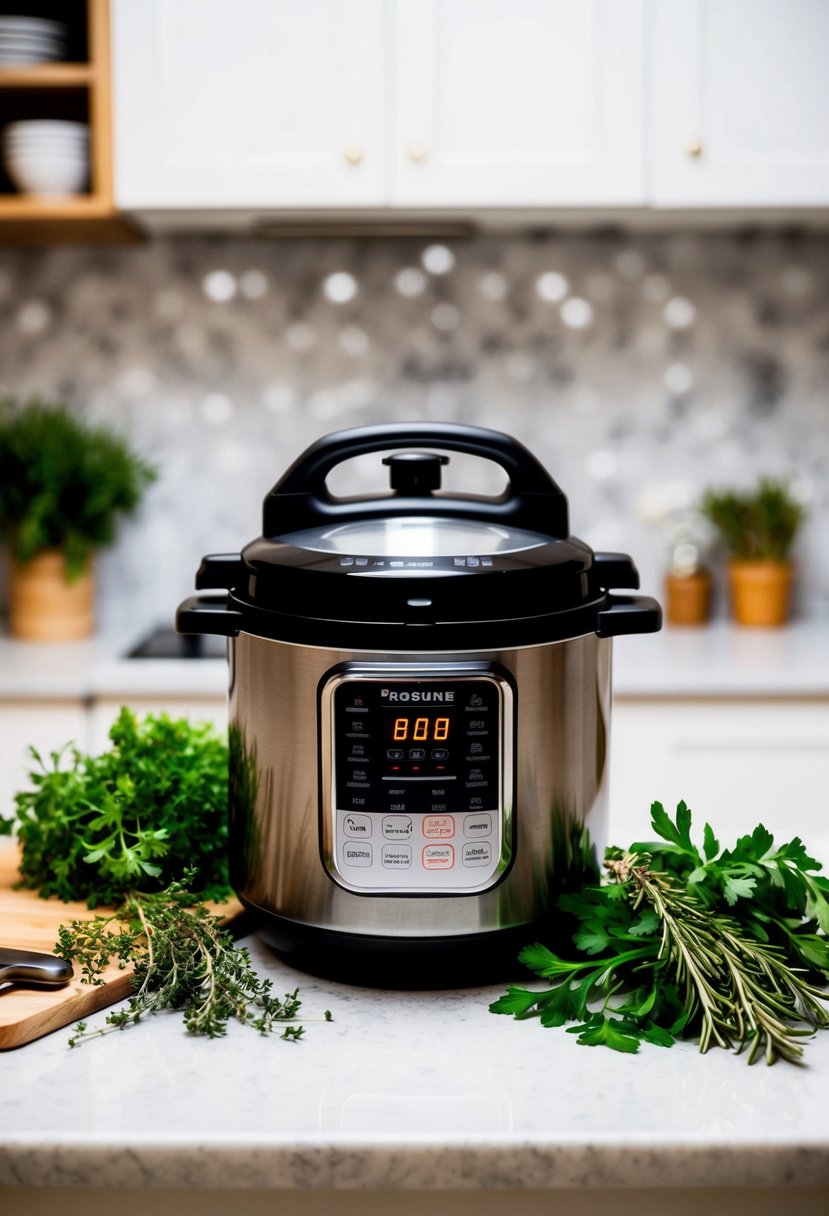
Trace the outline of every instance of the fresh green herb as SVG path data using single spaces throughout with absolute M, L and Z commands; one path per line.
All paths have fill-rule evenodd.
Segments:
M 755 489 L 742 493 L 730 490 L 719 492 L 708 490 L 701 501 L 701 512 L 717 531 L 729 553 L 738 559 L 752 561 L 785 561 L 804 517 L 804 508 L 794 497 L 784 483 L 767 478 L 762 480 Z
M 829 884 L 798 838 L 776 848 L 771 834 L 761 826 L 739 840 L 733 850 L 721 850 L 712 829 L 706 823 L 701 853 L 691 839 L 691 811 L 681 802 L 673 821 L 659 802 L 652 805 L 652 826 L 661 841 L 634 844 L 628 852 L 610 848 L 606 855 L 607 882 L 558 898 L 558 912 L 574 918 L 576 957 L 568 961 L 541 944 L 527 947 L 518 957 L 532 972 L 553 984 L 540 992 L 513 985 L 490 1009 L 522 1019 L 537 1016 L 545 1027 L 577 1023 L 567 1029 L 584 1045 L 603 1045 L 622 1052 L 636 1052 L 641 1041 L 669 1047 L 679 1036 L 697 1036 L 703 1053 L 712 1045 L 748 1050 L 749 1064 L 763 1054 L 769 1064 L 781 1057 L 797 1063 L 802 1055 L 801 1038 L 829 1025 L 827 1008 Z
M 113 747 L 99 756 L 83 755 L 75 748 L 67 755 L 53 752 L 48 764 L 32 749 L 38 768 L 29 775 L 34 789 L 16 794 L 16 816 L 0 821 L 0 831 L 16 831 L 22 848 L 21 873 L 23 885 L 65 900 L 85 898 L 90 907 L 116 903 L 131 891 L 156 892 L 181 879 L 185 869 L 196 870 L 203 898 L 224 899 L 229 893 L 227 869 L 227 746 L 208 725 L 151 714 L 140 721 L 125 707 L 109 732 Z
M 223 1036 L 232 1017 L 267 1036 L 281 1030 L 281 1038 L 296 1041 L 303 1036 L 303 1026 L 296 1024 L 300 1002 L 297 989 L 278 1000 L 271 992 L 271 980 L 261 980 L 251 965 L 248 950 L 235 946 L 229 934 L 220 928 L 220 920 L 199 903 L 195 905 L 187 886 L 196 876 L 187 871 L 182 882 L 174 882 L 163 892 L 152 894 L 130 892 L 114 914 L 76 921 L 60 927 L 56 954 L 70 962 L 78 962 L 86 983 L 103 984 L 102 973 L 114 957 L 122 967 L 133 965 L 135 990 L 126 1007 L 108 1015 L 103 1028 L 91 1032 L 85 1022 L 78 1023 L 69 1042 L 72 1047 L 87 1039 L 138 1023 L 146 1015 L 167 1009 L 182 1010 L 188 1032 L 213 1038 Z
M 84 981 L 97 985 L 114 957 L 122 967 L 133 966 L 134 992 L 125 1008 L 109 1014 L 102 1029 L 91 1032 L 85 1022 L 78 1023 L 69 1044 L 138 1023 L 144 1015 L 167 1009 L 183 1011 L 186 1030 L 214 1038 L 224 1034 L 231 1017 L 267 1035 L 281 1031 L 281 1038 L 296 1041 L 304 1034 L 295 1019 L 300 1006 L 297 989 L 280 1000 L 271 994 L 271 981 L 258 978 L 246 949 L 238 947 L 201 900 L 228 897 L 226 804 L 228 784 L 228 749 L 208 725 L 150 715 L 141 720 L 124 708 L 110 731 L 111 749 L 96 758 L 71 750 L 69 766 L 62 766 L 62 753 L 52 753 L 50 767 L 32 750 L 39 767 L 30 777 L 35 789 L 16 795 L 16 817 L 0 821 L 0 830 L 16 830 L 22 847 L 21 880 L 45 896 L 87 900 L 90 907 L 111 904 L 115 910 L 88 920 L 74 920 L 60 928 L 55 954 L 80 966 Z
M 22 404 L 6 398 L 0 401 L 0 539 L 9 538 L 13 557 L 24 562 L 49 549 L 61 549 L 65 554 L 70 578 L 78 577 L 92 551 L 113 541 L 118 516 L 135 511 L 146 485 L 156 477 L 156 471 L 136 455 L 110 428 L 87 424 L 64 404 L 50 404 L 35 399 Z

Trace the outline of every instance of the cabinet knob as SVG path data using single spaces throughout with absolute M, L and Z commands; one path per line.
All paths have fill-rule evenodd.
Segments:
M 685 151 L 688 156 L 694 158 L 699 158 L 703 152 L 703 145 L 699 136 L 695 134 L 688 137 L 685 142 Z
M 421 140 L 415 140 L 410 146 L 408 150 L 408 157 L 414 163 L 422 163 L 427 159 L 429 152 L 428 144 Z
M 356 166 L 360 164 L 364 157 L 364 151 L 362 147 L 355 143 L 349 143 L 344 147 L 343 152 L 344 159 L 348 164 Z

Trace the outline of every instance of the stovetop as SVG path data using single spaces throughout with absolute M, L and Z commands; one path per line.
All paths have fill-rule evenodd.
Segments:
M 127 653 L 126 658 L 145 659 L 208 659 L 225 658 L 227 653 L 227 638 L 211 635 L 181 635 L 176 633 L 174 629 L 167 627 L 158 627 Z

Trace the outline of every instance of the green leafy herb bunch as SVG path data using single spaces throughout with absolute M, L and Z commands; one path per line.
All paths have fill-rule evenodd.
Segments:
M 13 556 L 23 563 L 52 548 L 64 552 L 70 580 L 80 575 L 91 552 L 113 541 L 118 516 L 134 512 L 147 485 L 156 477 L 156 470 L 132 451 L 128 444 L 109 428 L 86 423 L 65 405 L 34 399 L 21 404 L 7 398 L 0 401 L 0 540 L 8 539 Z
M 642 1041 L 668 1047 L 681 1037 L 696 1037 L 703 1053 L 713 1045 L 747 1051 L 748 1061 L 801 1060 L 803 1038 L 829 1025 L 829 992 L 829 883 L 797 837 L 779 847 L 763 825 L 739 839 L 733 849 L 722 849 L 711 827 L 706 823 L 701 850 L 691 838 L 691 810 L 681 801 L 673 820 L 658 801 L 652 805 L 652 827 L 659 840 L 633 843 L 628 850 L 608 849 L 605 859 L 606 880 L 558 898 L 557 911 L 575 922 L 573 957 L 565 958 L 540 943 L 526 947 L 519 959 L 549 986 L 539 992 L 514 985 L 489 1008 L 495 1013 L 538 1018 L 544 1026 L 565 1026 L 584 1045 L 603 1045 L 622 1052 L 636 1052 Z
M 743 492 L 732 490 L 716 491 L 710 488 L 703 496 L 700 508 L 703 516 L 714 526 L 730 556 L 743 561 L 762 561 L 785 562 L 805 515 L 804 508 L 784 482 L 765 477 L 754 489 Z
M 149 714 L 140 721 L 132 711 L 124 707 L 110 730 L 111 748 L 98 756 L 84 755 L 78 750 L 52 754 L 48 763 L 32 748 L 37 768 L 29 775 L 34 788 L 16 794 L 16 814 L 10 819 L 0 819 L 0 831 L 16 831 L 21 847 L 21 877 L 24 885 L 65 900 L 86 899 L 90 907 L 117 903 L 130 891 L 156 892 L 181 879 L 185 871 L 196 872 L 200 897 L 222 899 L 230 893 L 227 865 L 227 810 L 228 749 L 209 724 Z

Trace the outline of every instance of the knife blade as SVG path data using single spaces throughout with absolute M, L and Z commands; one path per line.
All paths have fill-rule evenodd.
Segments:
M 68 983 L 74 975 L 72 966 L 64 960 L 49 954 L 12 948 L 0 947 L 0 985 L 15 984 L 35 985 L 50 988 L 59 988 Z M 6 990 L 0 986 L 0 993 Z

